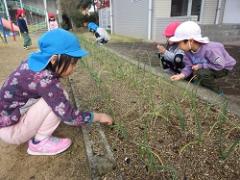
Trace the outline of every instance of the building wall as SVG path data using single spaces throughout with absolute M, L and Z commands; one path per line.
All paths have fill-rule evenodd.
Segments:
M 153 0 L 153 17 L 159 18 L 163 18 L 170 17 L 171 11 L 171 0 Z
M 202 13 L 200 21 L 201 24 L 215 24 L 217 8 L 218 8 L 218 0 L 202 0 L 203 3 L 201 11 L 202 11 Z
M 111 28 L 110 25 L 111 27 L 110 20 L 110 8 L 108 7 L 100 9 L 99 8 L 98 14 L 99 12 L 99 26 L 105 29 L 111 30 L 109 29 Z
M 170 22 L 177 21 L 183 22 L 184 21 L 191 20 L 195 21 L 197 20 L 197 16 L 193 16 L 189 18 L 190 17 L 182 16 L 180 17 L 164 18 L 155 18 L 153 19 L 152 28 L 152 36 L 151 40 L 159 42 L 163 42 L 162 43 L 166 41 L 166 39 L 164 35 L 163 36 L 163 32 L 165 28 Z
M 224 23 L 230 24 L 228 23 L 236 24 L 240 24 L 240 0 L 226 0 L 224 11 L 223 22 Z
M 137 38 L 148 39 L 147 35 L 148 33 L 148 0 L 113 0 L 113 32 L 117 34 L 121 34 L 123 35 L 135 37 Z M 153 0 L 152 15 L 152 20 L 151 25 L 152 23 L 151 34 L 151 40 L 160 42 L 164 42 L 165 38 L 162 33 L 166 26 L 171 22 L 177 20 L 181 22 L 188 20 L 198 21 L 197 16 L 193 16 L 189 17 L 185 16 L 173 17 L 170 16 L 171 12 L 171 0 Z M 220 9 L 218 9 L 218 4 L 219 0 L 202 0 L 201 12 L 199 24 L 202 24 L 202 26 L 210 25 L 214 25 L 216 21 L 217 10 L 219 10 L 219 18 L 219 23 L 222 23 L 224 13 L 224 9 L 226 0 L 221 0 L 221 4 Z
M 148 0 L 112 0 L 113 21 L 113 31 L 114 33 L 138 38 L 147 39 L 148 31 Z

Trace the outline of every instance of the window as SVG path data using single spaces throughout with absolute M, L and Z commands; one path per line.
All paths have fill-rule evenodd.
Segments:
M 171 16 L 186 16 L 187 14 L 188 4 L 188 0 L 172 0 L 171 12 Z
M 189 3 L 191 3 L 191 1 L 187 0 L 172 0 L 171 12 L 171 16 L 187 16 Z M 195 15 L 199 17 L 198 18 L 199 20 L 201 10 L 201 6 L 202 0 L 192 0 L 192 3 L 190 9 L 191 7 L 191 15 Z
M 202 0 L 193 0 L 192 3 L 191 15 L 195 15 L 198 16 L 198 21 L 200 17 L 201 8 L 201 4 Z

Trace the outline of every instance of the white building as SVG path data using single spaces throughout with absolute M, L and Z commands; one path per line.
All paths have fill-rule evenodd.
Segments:
M 111 29 L 113 33 L 145 39 L 157 41 L 163 41 L 164 39 L 162 34 L 163 30 L 168 23 L 175 20 L 184 21 L 188 20 L 192 20 L 196 21 L 203 26 L 210 25 L 210 26 L 215 25 L 237 24 L 233 27 L 238 30 L 240 22 L 240 0 L 110 0 L 110 7 L 106 7 L 99 10 L 99 18 L 100 26 L 104 26 L 106 29 L 106 24 Z M 238 35 L 238 32 L 234 34 Z

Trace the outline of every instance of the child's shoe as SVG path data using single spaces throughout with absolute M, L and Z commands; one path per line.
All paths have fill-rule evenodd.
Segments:
M 51 136 L 45 139 L 44 139 L 38 143 L 34 144 L 32 139 L 30 140 L 29 140 L 27 153 L 31 155 L 55 155 L 60 153 L 66 150 L 70 147 L 71 143 L 71 140 L 68 138 L 59 138 Z

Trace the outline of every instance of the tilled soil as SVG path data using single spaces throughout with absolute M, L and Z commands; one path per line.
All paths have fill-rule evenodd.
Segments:
M 83 64 L 80 64 L 74 77 L 78 83 L 79 89 L 84 107 L 101 112 L 106 112 L 113 116 L 115 122 L 112 127 L 105 127 L 105 132 L 108 139 L 117 162 L 117 169 L 114 171 L 103 176 L 103 179 L 115 179 L 120 174 L 125 179 L 142 179 L 147 180 L 158 179 L 210 179 L 214 180 L 223 179 L 227 179 L 234 180 L 239 178 L 240 174 L 240 163 L 239 158 L 240 150 L 238 145 L 239 141 L 239 118 L 226 112 L 223 104 L 216 104 L 212 105 L 195 98 L 194 94 L 188 93 L 178 89 L 166 80 L 152 75 L 129 64 L 122 59 L 98 46 L 89 42 L 93 39 L 83 36 L 81 41 L 92 56 L 85 59 Z M 123 52 L 126 56 L 130 50 Z

